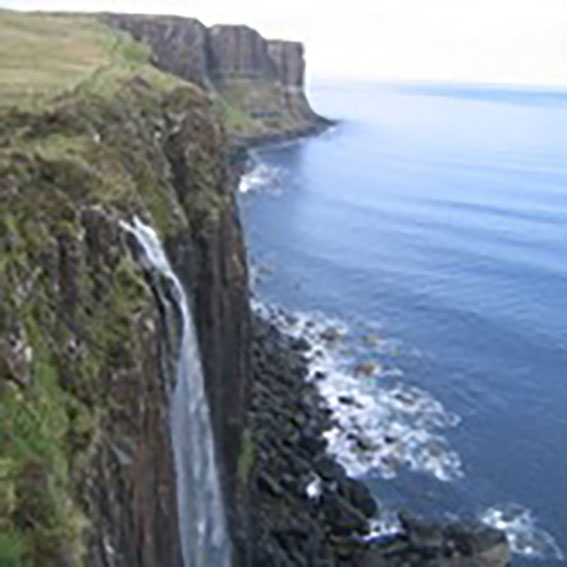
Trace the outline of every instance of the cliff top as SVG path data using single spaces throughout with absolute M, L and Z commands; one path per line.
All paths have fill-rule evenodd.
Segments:
M 245 25 L 219 25 L 208 28 L 196 19 L 176 16 L 106 13 L 92 14 L 0 11 L 0 108 L 15 107 L 19 109 L 40 111 L 53 106 L 65 94 L 80 98 L 92 94 L 111 100 L 132 79 L 142 80 L 157 91 L 163 93 L 183 84 L 207 91 L 229 131 L 239 138 L 251 140 L 279 139 L 317 130 L 326 123 L 311 110 L 303 90 L 305 62 L 302 43 L 265 39 L 256 31 Z
M 150 53 L 149 48 L 130 39 L 128 35 L 108 28 L 95 17 L 75 14 L 21 13 L 0 10 L 0 106 L 17 106 L 21 108 L 41 108 L 48 101 L 65 92 L 80 88 L 104 95 L 111 93 L 126 80 L 136 75 L 142 77 L 155 86 L 170 88 L 181 81 L 159 71 L 149 63 Z

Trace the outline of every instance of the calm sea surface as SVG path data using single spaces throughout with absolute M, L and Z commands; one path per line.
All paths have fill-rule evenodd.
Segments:
M 313 90 L 311 97 L 318 112 L 342 121 L 336 128 L 319 137 L 257 152 L 254 170 L 243 180 L 241 204 L 251 256 L 259 271 L 258 293 L 263 300 L 297 312 L 338 320 L 348 329 L 336 371 L 351 375 L 332 387 L 352 389 L 358 379 L 365 399 L 375 396 L 374 413 L 382 412 L 386 392 L 419 397 L 411 411 L 401 408 L 399 427 L 388 436 L 401 446 L 361 472 L 386 509 L 408 507 L 435 516 L 479 516 L 507 527 L 519 553 L 516 564 L 528 564 L 538 554 L 542 565 L 559 565 L 560 550 L 567 550 L 567 94 L 466 88 L 335 85 Z M 431 411 L 450 417 L 438 424 L 417 413 Z M 378 364 L 372 376 L 360 375 L 360 362 Z M 381 435 L 379 425 L 368 425 L 368 437 Z

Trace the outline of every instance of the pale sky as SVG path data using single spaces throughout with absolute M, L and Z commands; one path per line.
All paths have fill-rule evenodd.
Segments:
M 364 80 L 411 80 L 510 83 L 557 86 L 567 86 L 567 0 L 283 0 L 97 0 L 0 0 L 0 6 L 15 9 L 114 11 L 175 14 L 196 17 L 208 25 L 216 23 L 244 23 L 256 28 L 265 36 L 302 40 L 306 45 L 309 77 L 316 81 L 337 78 Z

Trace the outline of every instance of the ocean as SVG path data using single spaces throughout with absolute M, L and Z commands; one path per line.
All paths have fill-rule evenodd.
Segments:
M 258 150 L 241 184 L 240 204 L 254 273 L 257 302 L 287 311 L 282 324 L 291 332 L 305 335 L 316 345 L 312 376 L 336 413 L 337 427 L 328 433 L 329 448 L 351 473 L 367 481 L 379 501 L 385 518 L 404 508 L 434 518 L 477 518 L 507 531 L 517 565 L 559 565 L 567 548 L 567 93 L 469 86 L 328 84 L 311 89 L 311 100 L 319 112 L 340 122 L 320 136 Z M 393 515 L 381 528 L 396 529 Z

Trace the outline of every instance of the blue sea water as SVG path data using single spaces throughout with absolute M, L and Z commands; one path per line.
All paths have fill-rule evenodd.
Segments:
M 319 113 L 341 120 L 337 127 L 316 138 L 259 150 L 254 169 L 244 180 L 241 204 L 251 256 L 259 271 L 258 291 L 262 299 L 294 311 L 337 319 L 348 328 L 337 369 L 343 376 L 329 387 L 352 391 L 359 382 L 363 399 L 375 398 L 374 416 L 389 404 L 384 420 L 398 414 L 400 425 L 388 435 L 406 440 L 400 451 L 414 451 L 413 459 L 390 455 L 391 470 L 375 462 L 360 471 L 386 509 L 410 508 L 431 516 L 482 517 L 502 526 L 505 520 L 518 553 L 515 563 L 521 565 L 541 554 L 540 565 L 559 565 L 560 549 L 567 551 L 567 93 L 442 86 L 328 85 L 313 89 L 311 97 Z M 413 414 L 383 396 L 401 387 L 421 398 Z M 459 417 L 432 424 L 417 413 L 433 408 L 439 414 Z M 356 364 L 362 361 L 381 365 L 371 378 L 356 373 Z M 379 435 L 381 426 L 362 420 L 369 436 Z M 448 459 L 443 470 L 428 465 L 436 455 Z

